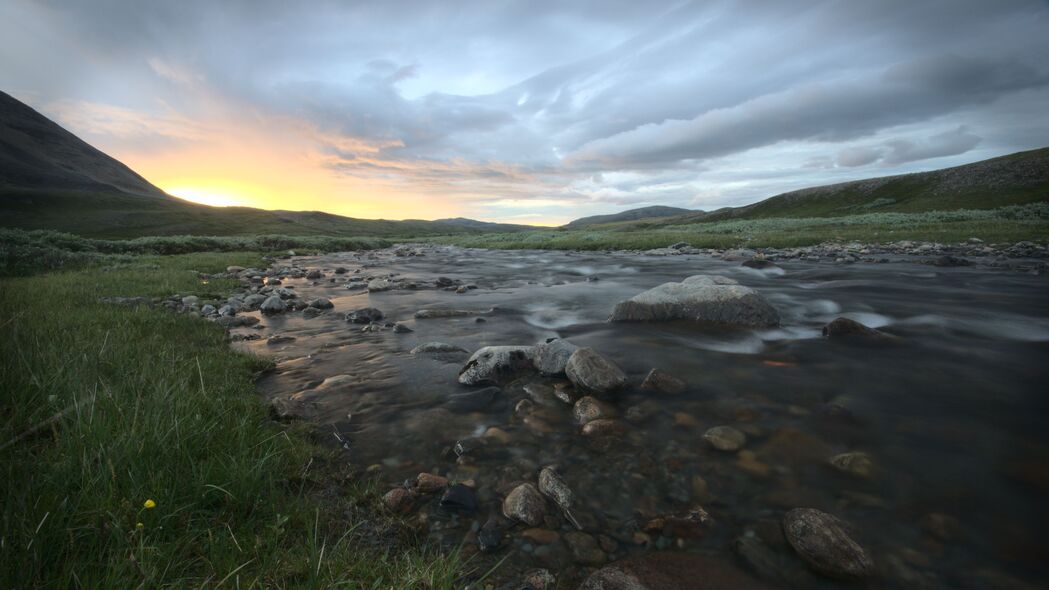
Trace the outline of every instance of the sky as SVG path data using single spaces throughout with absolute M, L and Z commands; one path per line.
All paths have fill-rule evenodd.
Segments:
M 0 4 L 0 86 L 174 195 L 209 204 L 329 212 L 362 218 L 425 219 L 460 217 L 551 226 L 585 216 L 657 204 L 705 210 L 742 205 L 806 186 L 940 168 L 1049 145 L 1049 2 L 1040 0 L 894 0 L 686 2 L 485 0 L 475 2 L 208 0 L 3 0 Z

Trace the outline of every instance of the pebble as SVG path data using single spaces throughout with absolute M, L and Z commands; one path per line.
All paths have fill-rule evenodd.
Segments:
M 746 435 L 731 426 L 717 426 L 707 430 L 702 437 L 714 448 L 721 451 L 730 452 L 735 452 L 742 448 L 746 442 Z
M 585 565 L 598 565 L 603 564 L 606 560 L 606 556 L 600 547 L 598 541 L 591 535 L 583 532 L 573 531 L 564 534 L 563 538 L 573 557 L 576 562 Z
M 590 396 L 584 396 L 577 401 L 573 407 L 573 416 L 578 424 L 583 425 L 595 420 L 612 417 L 615 413 L 614 409 L 607 404 Z
M 849 452 L 836 455 L 829 459 L 829 464 L 840 472 L 863 478 L 867 478 L 871 477 L 873 469 L 873 463 L 871 459 L 867 454 L 860 452 Z
M 628 431 L 627 425 L 618 420 L 602 418 L 585 423 L 582 429 L 582 433 L 586 436 L 591 436 L 595 437 L 602 436 L 620 436 L 625 435 Z
M 421 493 L 435 493 L 447 487 L 448 482 L 447 478 L 429 473 L 423 472 L 418 474 L 412 488 Z
M 680 393 L 685 390 L 686 386 L 685 382 L 670 374 L 657 368 L 653 368 L 647 375 L 639 388 L 644 391 L 654 392 L 674 395 Z

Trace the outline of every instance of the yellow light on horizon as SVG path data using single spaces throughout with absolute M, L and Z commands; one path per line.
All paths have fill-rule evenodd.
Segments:
M 183 185 L 168 187 L 162 187 L 167 193 L 191 202 L 218 207 L 243 206 L 252 206 L 256 196 L 251 188 L 226 181 L 217 184 L 209 183 L 204 183 L 200 185 Z

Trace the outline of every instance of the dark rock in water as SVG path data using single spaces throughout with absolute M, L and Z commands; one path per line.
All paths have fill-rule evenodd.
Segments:
M 573 416 L 579 425 L 584 425 L 592 421 L 604 418 L 609 418 L 615 415 L 615 410 L 610 406 L 590 396 L 585 396 L 576 401 L 573 407 Z
M 380 321 L 384 318 L 383 312 L 376 308 L 372 308 L 362 308 L 346 314 L 345 318 L 347 322 L 361 324 L 367 324 Z
M 603 564 L 606 560 L 606 555 L 599 545 L 598 541 L 592 536 L 586 533 L 578 531 L 566 532 L 562 537 L 576 562 L 585 565 L 598 565 Z
M 556 579 L 554 575 L 546 569 L 537 569 L 526 573 L 522 579 L 521 587 L 517 590 L 553 590 L 556 585 Z
M 394 333 L 410 333 L 414 331 L 407 326 L 399 322 L 394 324 L 392 329 Z
M 580 348 L 571 354 L 566 365 L 565 372 L 571 382 L 579 388 L 597 393 L 605 393 L 620 389 L 626 382 L 626 376 L 617 366 L 589 348 Z
M 713 275 L 694 275 L 678 283 L 665 283 L 617 304 L 610 318 L 612 322 L 689 320 L 747 327 L 771 327 L 779 324 L 779 314 L 773 306 L 755 290 L 738 284 L 734 279 Z
M 594 437 L 611 436 L 624 436 L 629 430 L 626 424 L 618 420 L 602 418 L 588 422 L 582 427 L 582 433 L 586 436 Z
M 757 269 L 778 268 L 778 266 L 772 262 L 766 259 L 760 258 L 762 259 L 756 258 L 742 262 L 741 266 L 751 268 Z
M 931 261 L 931 264 L 938 267 L 955 267 L 968 266 L 972 264 L 969 260 L 949 255 L 945 255 Z
M 339 267 L 335 268 L 334 272 L 336 273 L 334 274 L 345 274 L 348 270 L 344 267 Z
M 305 274 L 305 278 L 310 280 L 314 280 L 322 278 L 324 274 L 320 270 L 316 269 L 311 269 Z
M 707 430 L 702 437 L 713 447 L 718 450 L 728 452 L 735 452 L 742 448 L 746 442 L 746 435 L 737 429 L 730 426 L 717 426 Z
M 763 580 L 794 588 L 813 587 L 815 580 L 807 579 L 812 576 L 799 566 L 795 566 L 789 556 L 776 552 L 757 536 L 741 536 L 734 541 L 732 545 L 733 550 L 746 569 L 750 571 Z
M 403 513 L 410 511 L 413 503 L 414 499 L 410 491 L 402 487 L 398 487 L 391 490 L 384 495 L 383 501 L 387 508 L 394 512 Z
M 870 456 L 865 453 L 859 452 L 848 452 L 835 455 L 829 459 L 829 464 L 840 472 L 863 478 L 867 478 L 871 477 L 874 467 Z
M 303 317 L 306 319 L 311 319 L 319 316 L 325 314 L 324 310 L 314 307 L 308 307 L 303 310 Z
M 410 354 L 415 355 L 428 353 L 433 354 L 455 354 L 453 353 L 465 354 L 469 352 L 458 346 L 450 344 L 438 342 L 430 342 L 417 346 L 411 350 Z
M 488 346 L 480 349 L 474 353 L 460 371 L 458 379 L 461 384 L 472 385 L 487 383 L 498 383 L 511 378 L 523 372 L 533 370 L 533 363 L 534 347 L 528 346 Z
M 458 281 L 452 279 L 447 277 L 438 277 L 435 281 L 435 286 L 439 288 L 443 288 L 457 285 Z
M 563 402 L 556 397 L 554 388 L 542 383 L 527 383 L 523 388 L 525 392 L 534 403 L 541 406 L 555 408 L 559 408 L 563 407 Z
M 697 505 L 684 512 L 660 516 L 647 522 L 643 528 L 647 533 L 662 534 L 668 537 L 692 539 L 702 537 L 714 522 L 704 507 Z
M 452 411 L 464 413 L 482 410 L 492 404 L 501 392 L 499 387 L 491 386 L 479 390 L 453 394 L 448 397 L 445 403 L 445 407 Z
M 822 332 L 823 336 L 832 339 L 851 339 L 859 341 L 880 342 L 887 342 L 896 340 L 896 337 L 869 327 L 861 323 L 845 317 L 839 317 L 829 323 L 823 327 Z
M 334 304 L 327 298 L 320 297 L 310 300 L 307 304 L 308 307 L 313 308 L 325 310 L 334 308 Z
M 513 489 L 505 498 L 502 507 L 503 515 L 510 519 L 522 522 L 531 526 L 537 526 L 541 524 L 545 515 L 545 499 L 532 483 L 524 483 Z
M 768 586 L 728 563 L 706 555 L 678 553 L 658 552 L 615 562 L 596 571 L 588 577 L 578 590 L 770 590 Z
M 478 533 L 478 541 L 479 547 L 482 552 L 489 553 L 496 551 L 502 543 L 504 537 L 506 525 L 499 516 L 492 514 L 486 521 Z
M 260 311 L 264 314 L 275 314 L 283 312 L 287 309 L 287 306 L 283 300 L 277 295 L 272 295 L 263 302 L 260 307 Z
M 478 507 L 478 503 L 476 491 L 471 487 L 461 484 L 455 484 L 447 489 L 441 498 L 439 504 L 440 508 L 446 511 L 467 514 L 472 514 L 476 512 Z
M 579 347 L 565 340 L 558 338 L 551 338 L 536 346 L 534 363 L 537 370 L 541 373 L 547 375 L 556 375 L 563 374 L 570 357 Z
M 790 511 L 784 516 L 783 529 L 786 539 L 802 559 L 818 572 L 833 578 L 850 579 L 872 576 L 875 571 L 874 564 L 863 548 L 850 537 L 843 522 L 834 516 L 815 509 L 799 508 Z
M 426 472 L 420 472 L 413 481 L 409 480 L 412 490 L 421 493 L 434 493 L 446 488 L 448 484 L 448 479 L 442 476 Z
M 242 315 L 240 316 L 222 316 L 216 319 L 215 323 L 227 328 L 243 327 L 255 325 L 260 322 L 257 317 Z
M 489 311 L 454 309 L 423 309 L 415 312 L 414 317 L 417 319 L 428 319 L 451 318 L 472 316 L 487 313 Z
M 682 392 L 686 387 L 686 383 L 670 374 L 657 368 L 653 368 L 648 374 L 640 386 L 641 390 L 670 394 L 677 394 Z
M 297 339 L 293 336 L 281 334 L 273 334 L 267 338 L 267 345 L 277 345 L 287 343 Z

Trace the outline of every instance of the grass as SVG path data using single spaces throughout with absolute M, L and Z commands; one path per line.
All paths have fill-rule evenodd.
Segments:
M 665 247 L 678 242 L 687 242 L 696 247 L 715 248 L 750 247 L 799 247 L 829 242 L 883 243 L 906 240 L 958 243 L 975 236 L 989 243 L 1013 243 L 1024 240 L 1049 241 L 1049 203 L 1036 203 L 988 210 L 937 211 L 917 213 L 868 213 L 836 217 L 756 219 L 702 222 L 685 225 L 663 225 L 659 222 L 642 222 L 576 230 L 557 230 L 433 238 L 427 241 L 473 247 L 516 249 L 524 248 L 590 250 L 617 249 L 647 249 Z
M 230 280 L 201 281 L 197 272 L 215 272 L 228 265 L 257 266 L 263 263 L 258 253 L 199 253 L 173 256 L 137 256 L 118 265 L 3 279 L 0 289 L 0 321 L 5 337 L 0 340 L 0 446 L 0 505 L 0 588 L 453 588 L 463 567 L 457 555 L 438 556 L 413 543 L 389 553 L 365 545 L 365 522 L 345 515 L 364 514 L 372 524 L 386 521 L 374 511 L 378 499 L 374 481 L 342 481 L 336 452 L 314 445 L 304 428 L 273 424 L 253 387 L 254 377 L 268 363 L 231 350 L 220 327 L 199 318 L 146 308 L 121 308 L 97 303 L 104 296 L 220 295 L 235 287 Z

